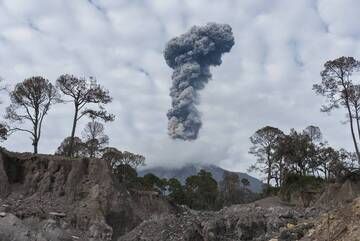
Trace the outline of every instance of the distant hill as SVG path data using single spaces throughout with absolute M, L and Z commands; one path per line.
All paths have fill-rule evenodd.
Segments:
M 170 168 L 158 167 L 146 169 L 139 171 L 139 176 L 143 176 L 149 173 L 153 173 L 155 175 L 159 177 L 168 179 L 175 178 L 179 180 L 184 184 L 187 177 L 195 175 L 202 169 L 212 173 L 213 178 L 219 183 L 223 179 L 223 174 L 226 170 L 219 167 L 215 165 L 190 164 L 179 168 Z M 239 176 L 240 180 L 244 178 L 248 179 L 250 183 L 249 189 L 254 192 L 258 193 L 262 191 L 263 183 L 259 180 L 245 173 L 236 172 Z

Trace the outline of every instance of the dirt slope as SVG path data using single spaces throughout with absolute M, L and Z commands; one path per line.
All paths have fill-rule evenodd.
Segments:
M 49 240 L 53 241 L 60 240 L 85 240 L 98 241 L 115 240 L 124 233 L 129 231 L 143 221 L 154 215 L 171 212 L 172 208 L 169 204 L 160 198 L 151 194 L 144 193 L 132 194 L 121 185 L 115 181 L 107 164 L 99 159 L 70 159 L 44 155 L 18 154 L 0 150 L 0 241 Z M 11 231 L 14 225 L 18 227 L 19 238 Z M 24 238 L 19 234 L 24 233 Z

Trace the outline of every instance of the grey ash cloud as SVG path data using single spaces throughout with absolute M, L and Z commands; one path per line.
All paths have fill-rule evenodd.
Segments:
M 200 27 L 196 26 L 192 27 L 188 32 L 172 39 L 167 44 L 164 53 L 166 62 L 174 71 L 172 77 L 172 85 L 170 89 L 170 95 L 172 99 L 172 108 L 168 111 L 167 116 L 169 120 L 168 127 L 169 134 L 173 139 L 192 140 L 197 139 L 199 131 L 202 125 L 200 113 L 197 108 L 199 101 L 199 96 L 198 91 L 204 88 L 211 77 L 210 66 L 219 66 L 222 62 L 221 58 L 224 53 L 229 52 L 235 43 L 231 27 L 226 24 L 209 23 Z

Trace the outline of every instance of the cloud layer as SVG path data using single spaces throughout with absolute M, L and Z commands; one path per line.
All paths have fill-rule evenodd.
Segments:
M 118 118 L 106 127 L 113 146 L 144 154 L 149 165 L 178 165 L 182 163 L 198 161 L 214 163 L 229 169 L 244 171 L 255 158 L 248 155 L 249 136 L 263 125 L 272 125 L 287 131 L 292 127 L 303 128 L 311 124 L 320 126 L 329 142 L 337 146 L 352 148 L 347 127 L 340 123 L 345 114 L 340 111 L 328 116 L 318 111 L 323 100 L 311 91 L 312 84 L 320 80 L 319 74 L 325 61 L 345 54 L 360 58 L 360 29 L 357 25 L 360 20 L 360 2 L 356 0 L 306 0 L 298 1 L 276 0 L 197 0 L 148 1 L 132 0 L 81 0 L 77 1 L 67 0 L 38 0 L 36 4 L 27 0 L 1 0 L 0 5 L 0 74 L 10 86 L 32 75 L 42 75 L 53 81 L 61 74 L 66 73 L 82 76 L 96 76 L 100 83 L 110 89 L 115 101 L 108 107 Z M 232 26 L 236 43 L 230 54 L 224 55 L 222 67 L 210 69 L 214 78 L 200 94 L 202 104 L 200 110 L 204 124 L 198 140 L 191 143 L 171 140 L 167 135 L 167 109 L 171 102 L 168 92 L 171 82 L 171 70 L 165 63 L 162 52 L 167 41 L 172 37 L 187 31 L 192 25 L 203 25 L 209 22 L 226 23 Z M 39 151 L 53 153 L 64 137 L 69 135 L 71 126 L 72 106 L 63 104 L 55 107 L 50 113 L 45 124 L 44 134 Z M 8 148 L 21 151 L 31 151 L 31 143 L 26 135 L 16 134 L 5 144 Z

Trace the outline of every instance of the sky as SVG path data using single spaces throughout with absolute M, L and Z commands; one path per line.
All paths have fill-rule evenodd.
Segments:
M 267 125 L 275 126 L 288 133 L 291 127 L 300 130 L 309 125 L 319 125 L 325 138 L 333 146 L 352 149 L 349 128 L 344 124 L 345 114 L 341 109 L 329 115 L 319 111 L 324 99 L 314 94 L 312 85 L 321 81 L 320 73 L 326 61 L 342 56 L 360 57 L 360 13 L 360 1 L 352 0 L 176 0 L 0 0 L 0 74 L 9 88 L 28 77 L 41 75 L 54 83 L 61 74 L 67 73 L 82 77 L 95 76 L 99 84 L 107 88 L 115 100 L 106 108 L 116 116 L 116 120 L 106 125 L 106 132 L 110 138 L 110 146 L 142 154 L 146 157 L 148 166 L 180 166 L 187 163 L 199 162 L 215 164 L 232 171 L 245 171 L 256 159 L 248 153 L 250 145 L 249 137 L 258 129 Z M 200 93 L 201 102 L 198 107 L 202 114 L 203 126 L 196 141 L 173 140 L 167 136 L 167 111 L 172 103 L 169 94 L 172 70 L 164 63 L 163 50 L 168 40 L 185 32 L 195 25 L 203 25 L 209 22 L 226 23 L 232 27 L 235 43 L 230 53 L 224 54 L 222 66 L 211 68 L 212 79 Z M 54 106 L 45 120 L 43 133 L 39 148 L 41 153 L 53 153 L 65 137 L 70 135 L 74 107 L 68 103 Z M 32 151 L 31 141 L 26 134 L 16 133 L 1 145 L 15 151 Z M 4 102 L 0 107 L 3 113 L 8 101 L 7 94 L 1 93 L 0 98 Z M 81 137 L 81 130 L 88 120 L 82 120 L 76 133 Z

